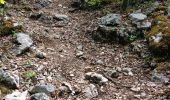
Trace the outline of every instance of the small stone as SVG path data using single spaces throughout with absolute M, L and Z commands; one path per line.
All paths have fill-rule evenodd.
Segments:
M 59 14 L 55 14 L 55 16 L 53 18 L 60 21 L 68 21 L 69 19 L 70 18 L 66 15 Z
M 123 71 L 125 75 L 133 76 L 132 69 L 130 68 L 123 68 L 123 70 L 121 71 Z
M 43 14 L 40 12 L 36 13 L 31 13 L 30 18 L 34 20 L 38 20 Z
M 42 65 L 38 66 L 37 72 L 38 71 L 40 71 L 44 69 L 44 67 L 45 66 Z
M 37 52 L 36 57 L 40 59 L 42 59 L 46 58 L 46 53 L 42 52 Z
M 36 85 L 30 92 L 33 94 L 38 93 L 44 93 L 48 95 L 50 95 L 54 93 L 56 89 L 57 88 L 53 85 L 49 83 L 47 84 Z
M 70 92 L 66 86 L 61 86 L 59 87 L 60 95 L 61 95 L 65 93 L 65 92 L 69 93 Z
M 108 79 L 103 76 L 103 75 L 93 72 L 88 72 L 87 74 L 86 72 L 85 78 L 90 81 L 94 83 L 104 83 L 108 82 Z
M 103 61 L 102 60 L 98 60 L 97 59 L 96 64 L 102 65 L 103 63 Z
M 31 100 L 50 100 L 50 97 L 44 93 L 35 93 L 37 94 L 34 94 L 31 96 Z
M 77 57 L 83 56 L 84 52 L 82 51 L 78 51 L 76 54 Z
M 134 92 L 139 92 L 140 91 L 140 87 L 133 87 L 130 89 Z
M 27 95 L 28 93 L 28 91 L 22 92 L 22 93 L 17 90 L 15 91 L 11 94 L 8 95 L 3 98 L 3 100 L 26 100 Z
M 113 69 L 113 70 L 107 72 L 108 75 L 112 78 L 118 78 L 119 76 L 119 72 L 118 71 Z
M 91 99 L 98 96 L 98 91 L 95 85 L 91 84 L 87 87 L 86 87 L 84 91 L 83 92 L 88 99 Z
M 83 50 L 83 45 L 80 45 L 78 46 L 77 47 L 78 50 Z
M 72 87 L 70 83 L 66 82 L 64 82 L 63 81 L 62 86 L 64 86 L 68 88 L 68 92 L 69 90 L 73 96 L 75 94 L 75 92 Z

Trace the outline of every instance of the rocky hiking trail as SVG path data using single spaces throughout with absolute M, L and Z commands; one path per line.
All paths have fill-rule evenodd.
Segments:
M 118 15 L 120 12 L 115 10 L 117 8 L 111 6 L 115 15 L 109 15 L 109 17 L 100 10 L 102 9 L 90 10 L 83 10 L 74 8 L 70 5 L 74 2 L 71 0 L 41 0 L 37 2 L 33 2 L 28 5 L 12 6 L 15 8 L 8 11 L 8 16 L 16 23 L 22 23 L 23 31 L 13 35 L 0 36 L 0 83 L 0 98 L 6 100 L 168 100 L 170 97 L 170 88 L 169 81 L 170 75 L 168 70 L 158 73 L 154 70 L 156 65 L 165 66 L 166 69 L 170 68 L 169 61 L 166 57 L 162 60 L 155 61 L 154 57 L 149 49 L 147 37 L 145 38 L 140 38 L 134 41 L 129 41 L 129 36 L 134 36 L 134 33 L 140 35 L 144 32 L 147 32 L 150 27 L 152 19 L 147 16 L 146 11 L 143 15 L 140 11 L 139 16 L 133 13 L 130 16 L 136 26 L 131 25 L 130 19 L 127 18 L 128 14 Z M 109 29 L 114 26 L 118 31 L 116 31 L 115 39 L 112 39 L 117 43 L 108 42 L 104 41 L 107 39 L 112 40 Z M 161 40 L 162 34 L 158 34 L 153 38 L 156 42 Z M 164 41 L 168 48 L 163 48 L 164 52 L 169 52 L 169 45 L 168 39 Z M 149 42 L 151 46 L 156 48 L 152 42 Z M 102 22 L 98 23 L 100 18 L 103 18 Z M 104 37 L 102 43 L 100 40 L 103 35 Z M 147 22 L 141 22 L 146 18 Z M 123 15 L 124 19 L 120 19 Z M 19 41 L 19 45 L 15 43 Z M 135 37 L 131 37 L 130 40 L 132 39 Z M 111 5 L 107 5 L 106 8 Z

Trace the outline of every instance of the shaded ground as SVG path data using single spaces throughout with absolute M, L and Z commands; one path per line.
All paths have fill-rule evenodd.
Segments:
M 69 16 L 70 20 L 67 26 L 61 27 L 53 27 L 48 24 L 43 23 L 37 20 L 32 20 L 28 18 L 30 13 L 29 11 L 11 11 L 9 12 L 16 21 L 23 22 L 24 28 L 27 33 L 31 34 L 35 42 L 35 44 L 39 49 L 47 54 L 47 58 L 42 60 L 35 57 L 31 51 L 24 55 L 17 57 L 13 57 L 9 58 L 10 54 L 9 54 L 7 59 L 3 63 L 7 68 L 14 71 L 18 70 L 20 77 L 26 71 L 30 70 L 34 70 L 37 74 L 37 80 L 22 80 L 21 90 L 25 90 L 38 83 L 45 83 L 49 82 L 59 87 L 62 81 L 67 81 L 74 87 L 80 90 L 83 90 L 90 83 L 86 80 L 84 80 L 85 73 L 91 71 L 97 72 L 102 74 L 106 72 L 107 70 L 111 70 L 116 67 L 121 69 L 125 68 L 132 68 L 133 76 L 125 75 L 121 72 L 119 77 L 109 81 L 106 85 L 100 86 L 96 84 L 99 94 L 96 98 L 91 99 L 93 100 L 151 100 L 160 99 L 158 95 L 162 93 L 165 90 L 169 88 L 169 86 L 161 84 L 158 84 L 151 82 L 151 72 L 143 68 L 145 63 L 143 59 L 133 52 L 129 51 L 129 46 L 127 45 L 100 43 L 95 42 L 92 38 L 92 31 L 96 29 L 97 18 L 101 18 L 102 14 L 100 10 L 89 11 L 81 10 L 75 10 L 74 12 L 70 12 L 72 9 L 70 5 L 73 2 L 70 0 L 55 0 L 49 7 L 39 10 L 51 14 L 56 14 L 54 13 L 63 14 Z M 85 100 L 83 93 L 73 96 L 68 96 L 58 97 L 58 94 L 56 92 L 56 98 L 53 100 L 65 100 L 69 98 L 77 100 Z M 77 57 L 76 54 L 79 51 L 77 47 L 82 44 L 84 55 L 81 57 Z M 12 38 L 9 36 L 7 37 L 2 37 L 1 42 L 7 43 Z M 138 40 L 145 45 L 147 45 L 145 40 Z M 132 87 L 140 89 L 138 90 L 131 90 Z M 41 67 L 43 67 L 41 71 L 36 70 Z M 16 68 L 12 65 L 17 65 L 18 67 Z M 4 48 L 1 52 L 5 53 Z M 98 62 L 103 61 L 100 63 Z

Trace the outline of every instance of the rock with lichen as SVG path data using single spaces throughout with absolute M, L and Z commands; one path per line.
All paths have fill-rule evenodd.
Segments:
M 170 39 L 170 19 L 167 18 L 169 17 L 162 15 L 160 15 L 154 18 L 155 22 L 154 20 L 155 24 L 150 31 L 146 36 L 148 40 L 150 50 L 155 54 L 162 55 L 168 55 L 170 51 L 170 41 L 169 43 Z

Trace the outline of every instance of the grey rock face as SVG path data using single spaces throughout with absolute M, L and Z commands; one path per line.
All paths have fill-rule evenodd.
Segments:
M 50 95 L 55 92 L 56 88 L 54 85 L 50 84 L 44 84 L 40 85 L 36 85 L 30 92 L 33 94 L 38 93 L 44 93 L 48 95 Z
M 50 100 L 50 97 L 44 93 L 35 93 L 37 94 L 34 94 L 31 96 L 31 100 Z
M 16 38 L 17 36 L 17 42 L 20 44 L 17 49 L 16 52 L 17 55 L 21 54 L 26 50 L 30 48 L 33 44 L 33 42 L 30 36 L 24 33 L 17 33 Z
M 2 69 L 0 69 L 0 81 L 2 84 L 3 82 L 5 86 L 6 85 L 10 87 L 15 89 L 18 88 L 19 88 L 19 76 L 15 75 L 5 71 Z
M 147 17 L 145 14 L 141 13 L 133 13 L 128 16 L 132 19 L 131 20 L 136 22 L 137 21 L 142 21 L 146 19 Z
M 91 99 L 98 96 L 98 91 L 95 85 L 91 84 L 87 87 L 86 87 L 84 91 L 83 91 L 85 95 L 88 99 Z
M 94 37 L 95 40 L 105 42 L 117 42 L 122 44 L 126 44 L 135 40 L 139 37 L 142 37 L 144 33 L 143 34 L 143 30 L 149 29 L 151 26 L 151 22 L 144 20 L 148 17 L 144 14 L 139 12 L 137 12 L 129 15 L 129 16 L 126 20 L 122 20 L 122 16 L 119 14 L 109 14 L 99 19 L 98 28 L 96 32 L 95 32 L 93 37 Z
M 121 18 L 120 14 L 109 14 L 105 16 L 100 19 L 99 22 L 100 25 L 107 25 L 105 26 L 110 25 L 116 25 L 121 24 Z

